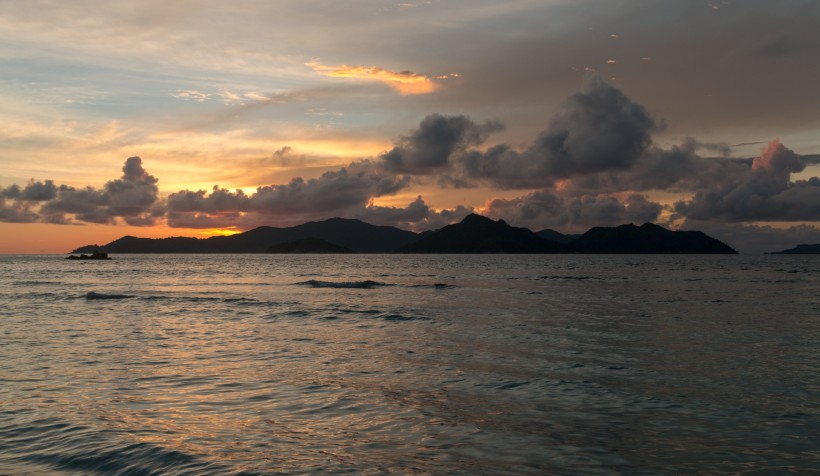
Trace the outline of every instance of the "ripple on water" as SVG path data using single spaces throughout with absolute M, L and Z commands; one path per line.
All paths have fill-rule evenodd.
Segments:
M 111 474 L 159 474 L 163 473 L 192 474 L 218 471 L 219 465 L 203 460 L 195 455 L 142 442 L 132 443 L 115 432 L 94 430 L 88 427 L 71 424 L 56 418 L 30 420 L 24 423 L 7 424 L 0 427 L 0 451 L 3 455 L 0 464 L 10 463 L 20 465 L 33 463 L 38 466 L 60 471 Z

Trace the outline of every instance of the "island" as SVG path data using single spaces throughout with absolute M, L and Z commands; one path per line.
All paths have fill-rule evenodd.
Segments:
M 111 259 L 106 252 L 103 252 L 99 250 L 95 250 L 89 255 L 84 254 L 76 255 L 71 255 L 65 258 L 71 260 L 109 260 Z
M 795 247 L 777 252 L 768 253 L 771 254 L 820 254 L 820 244 L 800 244 Z
M 469 214 L 462 221 L 434 230 L 417 233 L 389 226 L 377 226 L 356 219 L 333 218 L 285 228 L 262 226 L 236 235 L 205 238 L 175 237 L 154 239 L 126 236 L 105 245 L 90 245 L 75 249 L 73 253 L 348 253 L 544 253 L 565 254 L 569 253 L 598 254 L 737 254 L 730 246 L 699 231 L 673 231 L 652 223 L 640 225 L 626 224 L 616 227 L 595 227 L 581 235 L 565 235 L 552 230 L 542 230 L 536 233 L 526 228 L 512 226 L 502 220 L 495 220 L 476 214 Z

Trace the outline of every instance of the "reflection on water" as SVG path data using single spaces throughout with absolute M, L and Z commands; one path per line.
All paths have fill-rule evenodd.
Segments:
M 813 467 L 817 457 L 820 343 L 820 261 L 812 257 L 672 256 L 295 256 L 279 255 L 211 256 L 123 255 L 107 262 L 69 262 L 54 256 L 0 256 L 0 402 L 0 474 L 66 472 L 195 474 L 340 472 L 592 474 L 596 473 L 801 472 Z

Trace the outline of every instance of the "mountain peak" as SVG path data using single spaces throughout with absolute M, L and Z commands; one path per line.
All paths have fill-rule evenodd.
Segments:
M 565 247 L 560 244 L 543 240 L 529 229 L 513 227 L 502 220 L 495 221 L 487 217 L 473 213 L 466 216 L 460 223 L 448 225 L 415 242 L 401 248 L 397 251 L 411 253 L 530 253 L 563 252 Z
M 470 213 L 462 219 L 461 224 L 471 224 L 480 223 L 484 224 L 489 223 L 496 223 L 495 221 L 485 216 L 474 213 Z

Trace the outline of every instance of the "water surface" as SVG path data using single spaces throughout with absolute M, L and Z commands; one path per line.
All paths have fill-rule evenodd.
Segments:
M 0 474 L 288 474 L 352 472 L 366 474 L 545 474 L 806 473 L 820 460 L 820 259 L 812 256 L 575 256 L 253 255 L 116 255 L 112 261 L 67 261 L 58 256 L 1 256 L 0 271 Z

